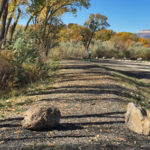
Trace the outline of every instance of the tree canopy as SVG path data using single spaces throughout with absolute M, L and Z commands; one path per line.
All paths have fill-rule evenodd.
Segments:
M 85 22 L 85 26 L 91 31 L 91 35 L 90 35 L 88 40 L 87 41 L 86 45 L 87 51 L 91 42 L 95 32 L 102 29 L 106 29 L 105 28 L 110 26 L 107 21 L 108 19 L 107 17 L 101 14 L 92 14 L 88 17 L 90 18 Z

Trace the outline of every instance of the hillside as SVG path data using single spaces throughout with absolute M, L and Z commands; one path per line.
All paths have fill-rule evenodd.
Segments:
M 142 31 L 138 31 L 137 36 L 139 37 L 146 38 L 150 38 L 150 30 L 140 30 Z

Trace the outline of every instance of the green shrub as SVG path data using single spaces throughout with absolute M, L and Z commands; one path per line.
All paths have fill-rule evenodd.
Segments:
M 86 51 L 84 46 L 82 42 L 80 41 L 70 41 L 66 42 L 63 42 L 59 43 L 59 47 L 57 47 L 51 50 L 50 55 L 50 57 L 55 58 L 80 58 L 87 57 L 87 51 Z
M 0 89 L 4 88 L 21 87 L 29 83 L 34 82 L 37 80 L 42 79 L 47 77 L 48 75 L 49 70 L 48 69 L 48 65 L 43 63 L 38 49 L 35 43 L 35 38 L 33 34 L 33 33 L 28 32 L 30 33 L 23 33 L 19 34 L 19 37 L 15 36 L 18 37 L 11 43 L 12 45 L 11 47 L 14 49 L 10 50 L 2 50 L 0 53 L 1 58 L 3 58 L 0 61 L 0 80 L 1 85 Z M 11 69 L 11 65 L 12 67 L 14 69 Z
M 35 63 L 36 60 L 39 56 L 38 50 L 35 46 L 34 43 L 35 42 L 31 39 L 18 38 L 14 44 L 14 61 L 18 64 L 16 65 L 21 65 L 25 62 L 31 63 Z
M 145 60 L 150 60 L 150 48 L 146 48 L 142 51 L 141 52 L 139 58 L 143 58 Z

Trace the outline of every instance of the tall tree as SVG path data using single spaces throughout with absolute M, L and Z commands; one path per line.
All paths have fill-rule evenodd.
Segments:
M 94 36 L 94 33 L 99 30 L 104 29 L 105 29 L 105 28 L 110 26 L 107 21 L 109 19 L 105 16 L 100 14 L 91 14 L 89 17 L 88 21 L 85 22 L 85 26 L 91 31 L 91 34 L 90 34 L 86 43 L 86 48 L 88 51 L 91 42 Z
M 16 4 L 17 6 L 17 0 L 13 0 L 9 3 L 8 12 L 7 25 L 6 24 L 5 31 L 4 44 L 6 44 L 6 39 L 8 31 L 12 21 L 15 14 Z
M 1 14 L 0 14 L 2 18 L 1 21 L 0 35 L 0 50 L 2 45 L 2 40 L 4 39 L 5 35 L 5 29 L 6 23 L 8 12 L 8 0 L 5 0 L 5 4 L 3 1 L 3 0 L 1 2 L 3 5 L 4 3 L 3 8 Z
M 9 0 L 8 3 L 8 9 L 7 20 L 7 24 L 5 24 L 5 34 L 4 39 L 5 43 L 6 41 L 7 34 L 9 30 L 10 28 L 10 38 L 8 39 L 12 40 L 13 36 L 15 30 L 19 20 L 22 13 L 23 8 L 24 10 L 23 6 L 27 6 L 29 4 L 29 0 Z
M 2 16 L 2 15 L 6 5 L 8 2 L 8 0 L 0 0 L 0 20 Z
M 28 11 L 30 15 L 30 17 L 27 23 L 25 30 L 27 29 L 30 22 L 32 20 L 35 18 L 36 20 L 35 24 L 37 21 L 41 28 L 40 33 L 42 41 L 44 40 L 45 45 L 46 45 L 45 40 L 46 42 L 49 36 L 50 39 L 49 35 L 52 35 L 54 32 L 53 28 L 52 28 L 54 21 L 57 25 L 56 20 L 59 22 L 59 19 L 58 19 L 62 14 L 66 12 L 70 12 L 75 13 L 80 6 L 80 8 L 83 7 L 88 8 L 89 4 L 90 5 L 89 1 L 91 0 L 38 0 L 32 0 L 32 4 L 31 2 Z M 49 48 L 48 44 L 45 48 L 45 55 L 48 55 L 48 48 Z M 43 42 L 42 43 L 43 45 Z
M 21 11 L 19 7 L 18 10 L 17 16 L 12 26 L 11 25 L 10 34 L 10 41 L 12 41 L 13 36 L 14 32 L 19 20 L 21 13 Z
M 90 4 L 90 0 L 31 0 L 31 3 L 29 3 L 29 7 L 27 8 L 27 12 L 28 12 L 30 16 L 25 29 L 27 29 L 27 28 L 29 24 L 32 20 L 33 18 L 38 16 L 41 20 L 41 18 L 44 19 L 45 27 L 49 19 L 54 16 L 63 14 L 65 12 L 71 12 L 75 13 L 79 7 L 80 8 L 83 7 L 88 8 Z

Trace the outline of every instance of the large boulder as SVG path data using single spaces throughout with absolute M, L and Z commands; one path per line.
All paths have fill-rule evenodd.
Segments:
M 149 111 L 147 111 L 144 109 L 135 105 L 136 104 L 130 103 L 129 102 L 127 109 L 127 111 L 125 115 L 125 122 L 128 128 L 133 131 L 139 134 L 150 135 L 150 118 L 149 113 L 150 115 Z
M 60 119 L 61 115 L 59 110 L 56 108 L 49 106 L 38 104 L 40 105 L 36 105 L 30 106 L 32 107 L 28 109 L 24 114 L 24 120 L 22 122 L 22 127 L 26 129 L 37 130 L 49 129 L 53 128 L 57 125 L 59 124 Z

